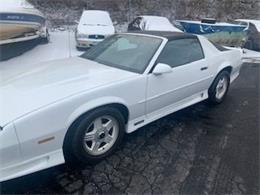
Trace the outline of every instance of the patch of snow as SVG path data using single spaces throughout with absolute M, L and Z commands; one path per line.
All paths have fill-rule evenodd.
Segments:
M 120 33 L 127 32 L 128 24 L 127 22 L 124 23 L 115 25 L 116 31 L 118 33 Z
M 145 30 L 153 31 L 169 31 L 178 32 L 182 32 L 182 31 L 172 25 L 169 20 L 165 17 L 157 16 L 148 16 L 144 15 L 146 16 L 139 16 L 142 17 L 144 20 L 145 26 Z
M 17 7 L 21 5 L 21 0 L 0 0 L 0 3 L 1 7 Z
M 251 23 L 255 25 L 259 33 L 260 31 L 260 20 L 255 20 L 243 19 L 239 19 L 235 21 L 247 22 L 245 23 Z
M 97 25 L 97 24 L 106 26 L 113 25 L 112 21 L 108 12 L 104 11 L 94 10 L 85 10 L 87 11 L 83 11 L 80 21 L 80 24 L 85 25 Z
M 87 10 L 83 12 L 79 23 L 77 29 L 78 34 L 89 35 L 102 35 L 106 36 L 111 35 L 115 33 L 115 29 L 113 25 L 112 21 L 108 12 L 104 11 L 92 10 Z
M 0 8 L 4 9 L 9 8 L 23 7 L 28 8 L 34 8 L 33 5 L 32 5 L 28 2 L 25 0 L 0 0 Z
M 19 56 L 6 61 L 0 62 L 0 72 L 1 76 L 4 80 L 9 78 L 23 73 L 29 71 L 33 67 L 38 65 L 39 63 L 59 59 L 68 58 L 80 55 L 84 52 L 80 51 L 77 51 L 76 46 L 75 38 L 74 37 L 74 33 L 70 31 L 64 31 L 62 32 L 58 31 L 55 32 L 50 32 L 50 36 L 51 40 L 50 43 L 43 45 L 39 45 L 27 52 Z

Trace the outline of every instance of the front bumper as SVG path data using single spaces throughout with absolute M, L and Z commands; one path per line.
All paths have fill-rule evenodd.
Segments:
M 46 153 L 42 154 L 37 154 L 32 156 L 28 158 L 25 158 L 21 151 L 21 145 L 19 142 L 14 124 L 9 124 L 0 131 L 0 182 L 6 181 L 12 179 L 19 177 L 45 169 L 51 167 L 61 164 L 65 162 L 62 149 L 60 149 Z
M 87 48 L 95 45 L 104 40 L 105 39 L 82 39 L 76 38 L 76 46 L 82 48 Z
M 59 165 L 65 162 L 62 149 L 58 150 L 50 153 L 27 160 L 18 162 L 18 163 L 8 166 L 5 167 L 1 167 L 0 172 L 0 182 L 2 182 L 13 179 L 30 174 L 39 171 L 52 167 Z
M 6 180 L 6 177 L 8 180 L 9 175 L 10 174 L 6 173 L 6 168 L 15 164 L 17 164 L 20 160 L 21 162 L 21 155 L 19 142 L 16 133 L 15 128 L 13 124 L 9 124 L 0 131 L 0 181 L 2 181 Z

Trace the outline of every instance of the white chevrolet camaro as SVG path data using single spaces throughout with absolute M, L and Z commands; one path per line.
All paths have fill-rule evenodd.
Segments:
M 30 71 L 13 78 L 0 81 L 0 181 L 4 181 L 61 164 L 68 160 L 86 163 L 99 161 L 112 153 L 120 143 L 125 133 L 130 133 L 147 124 L 169 114 L 207 99 L 211 102 L 217 104 L 222 102 L 228 92 L 229 86 L 239 75 L 240 69 L 242 64 L 240 51 L 234 50 L 228 50 L 212 44 L 205 38 L 200 36 L 169 32 L 145 32 L 141 33 L 133 33 L 117 34 L 108 38 L 79 57 L 49 62 L 39 65 Z

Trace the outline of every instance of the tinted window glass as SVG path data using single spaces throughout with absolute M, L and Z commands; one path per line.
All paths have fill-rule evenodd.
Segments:
M 169 65 L 173 67 L 175 67 L 189 63 L 200 60 L 204 58 L 204 54 L 202 50 L 201 46 L 198 40 L 199 39 L 190 38 L 186 39 L 181 39 L 175 40 L 168 42 L 164 49 L 160 55 L 157 61 L 159 63 L 164 63 Z
M 150 61 L 161 44 L 162 40 L 163 39 L 157 38 L 138 35 L 130 35 L 125 34 L 121 35 L 115 35 L 108 38 L 102 42 L 95 46 L 90 49 L 84 54 L 80 57 L 98 62 L 105 65 L 115 67 L 121 69 L 130 71 L 138 73 L 143 73 Z

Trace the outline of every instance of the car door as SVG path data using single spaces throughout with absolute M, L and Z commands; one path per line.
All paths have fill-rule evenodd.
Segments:
M 165 64 L 170 65 L 172 69 L 171 72 L 159 75 L 156 75 L 151 72 L 148 76 L 146 109 L 148 117 L 155 117 L 163 112 L 166 112 L 174 109 L 174 107 L 181 107 L 182 104 L 187 104 L 192 101 L 196 98 L 202 98 L 207 95 L 202 92 L 207 90 L 210 76 L 202 47 L 197 37 L 193 38 L 184 38 L 172 40 L 168 42 L 158 58 L 156 64 L 161 63 Z

